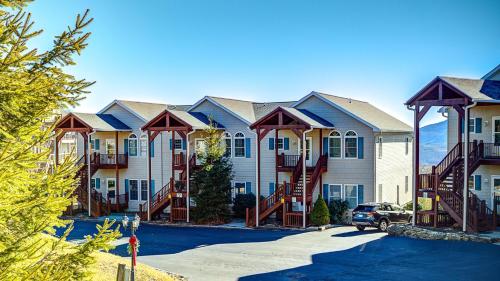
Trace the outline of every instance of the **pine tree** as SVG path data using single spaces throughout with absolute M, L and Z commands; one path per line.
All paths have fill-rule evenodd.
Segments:
M 228 221 L 230 217 L 231 190 L 232 170 L 232 165 L 226 157 L 224 157 L 225 148 L 222 144 L 222 132 L 216 128 L 215 124 L 211 121 L 209 126 L 203 133 L 206 144 L 206 150 L 196 152 L 201 161 L 201 169 L 193 171 L 193 198 L 196 204 L 193 214 L 193 218 L 197 223 L 208 224 L 220 224 Z
M 320 194 L 314 205 L 313 210 L 311 213 L 311 223 L 314 225 L 319 226 L 328 224 L 330 221 L 330 216 L 328 208 L 324 200 Z
M 78 15 L 75 24 L 55 38 L 52 48 L 44 52 L 28 48 L 28 41 L 41 34 L 42 30 L 33 30 L 34 24 L 29 13 L 23 11 L 30 1 L 18 0 L 0 0 L 0 280 L 79 280 L 89 278 L 88 269 L 94 261 L 92 254 L 99 249 L 109 250 L 111 241 L 120 235 L 117 229 L 112 229 L 111 223 L 106 222 L 93 237 L 88 237 L 84 243 L 77 245 L 64 241 L 72 228 L 71 222 L 60 219 L 62 213 L 72 201 L 72 195 L 77 183 L 74 177 L 77 167 L 67 161 L 49 171 L 49 150 L 52 128 L 46 126 L 45 121 L 53 117 L 53 113 L 63 107 L 74 106 L 88 93 L 87 89 L 92 83 L 66 73 L 64 67 L 76 64 L 72 56 L 77 55 L 86 47 L 90 33 L 83 31 L 92 20 L 88 16 L 88 11 L 82 16 Z M 59 238 L 52 236 L 59 227 L 67 227 L 65 233 Z

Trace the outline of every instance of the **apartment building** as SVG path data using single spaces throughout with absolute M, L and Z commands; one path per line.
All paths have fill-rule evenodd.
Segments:
M 445 226 L 460 225 L 464 231 L 478 231 L 494 229 L 497 223 L 498 204 L 500 204 L 500 64 L 483 77 L 476 79 L 438 76 L 429 83 L 406 103 L 415 112 L 415 137 L 418 145 L 420 133 L 418 129 L 419 120 L 434 106 L 440 107 L 439 111 L 447 116 L 448 124 L 447 136 L 448 148 L 448 153 L 442 161 L 434 166 L 430 174 L 418 174 L 419 168 L 418 150 L 416 154 L 415 161 L 416 196 L 430 198 L 434 201 L 432 210 L 419 211 L 416 217 L 416 224 L 438 227 Z
M 69 132 L 78 133 L 78 149 L 81 183 L 77 193 L 83 206 L 94 216 L 113 211 L 141 212 L 146 219 L 156 219 L 167 213 L 171 221 L 189 221 L 190 198 L 190 173 L 200 165 L 196 155 L 204 148 L 203 131 L 212 119 L 217 125 L 226 147 L 226 155 L 233 163 L 234 178 L 232 184 L 233 195 L 240 193 L 254 193 L 265 197 L 248 215 L 247 224 L 252 227 L 264 223 L 271 217 L 290 227 L 304 227 L 307 223 L 307 214 L 320 193 L 327 200 L 342 199 L 347 200 L 351 209 L 361 202 L 382 201 L 404 204 L 412 199 L 412 127 L 366 102 L 316 92 L 312 92 L 297 101 L 263 103 L 208 96 L 190 105 L 175 105 L 116 100 L 95 114 L 71 113 L 63 117 L 56 126 L 57 143 Z

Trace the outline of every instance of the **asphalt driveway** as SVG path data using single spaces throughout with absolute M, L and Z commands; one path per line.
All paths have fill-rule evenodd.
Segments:
M 353 227 L 340 227 L 321 232 L 282 231 L 200 228 L 194 228 L 146 225 L 142 224 L 137 234 L 141 242 L 138 260 L 149 265 L 188 277 L 191 280 L 500 280 L 500 246 L 496 245 L 467 242 L 443 241 L 428 241 L 391 237 L 376 231 L 359 232 Z M 74 231 L 70 234 L 70 239 L 82 239 L 84 235 L 95 233 L 95 222 L 76 222 Z M 124 231 L 124 237 L 117 242 L 117 247 L 112 252 L 118 255 L 127 256 L 126 244 L 130 233 Z

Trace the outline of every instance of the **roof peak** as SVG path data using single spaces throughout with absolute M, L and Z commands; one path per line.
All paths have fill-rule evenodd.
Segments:
M 355 102 L 369 103 L 369 102 L 361 100 L 348 97 L 344 97 L 336 95 L 326 93 L 317 91 L 313 91 L 313 93 L 315 93 L 328 96 L 342 99 L 346 100 L 357 101 Z

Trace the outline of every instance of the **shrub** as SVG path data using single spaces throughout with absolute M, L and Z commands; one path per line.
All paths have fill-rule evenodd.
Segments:
M 410 211 L 413 211 L 413 203 L 414 202 L 410 201 L 408 202 L 403 205 L 403 209 Z M 417 206 L 417 210 L 422 210 L 422 204 L 419 203 Z
M 326 204 L 321 195 L 319 195 L 318 198 L 315 203 L 312 211 L 310 216 L 312 224 L 317 226 L 324 225 L 328 224 L 330 221 L 330 216 L 328 208 Z
M 337 200 L 339 199 L 331 201 L 329 205 L 330 206 L 328 206 L 331 218 L 331 222 L 335 224 L 342 224 L 346 222 L 346 217 L 345 215 L 348 210 L 348 202 L 344 200 Z
M 232 209 L 234 213 L 234 217 L 239 218 L 245 218 L 246 216 L 246 208 L 253 208 L 256 204 L 255 205 L 256 196 L 252 193 L 248 194 L 237 194 L 234 199 Z

